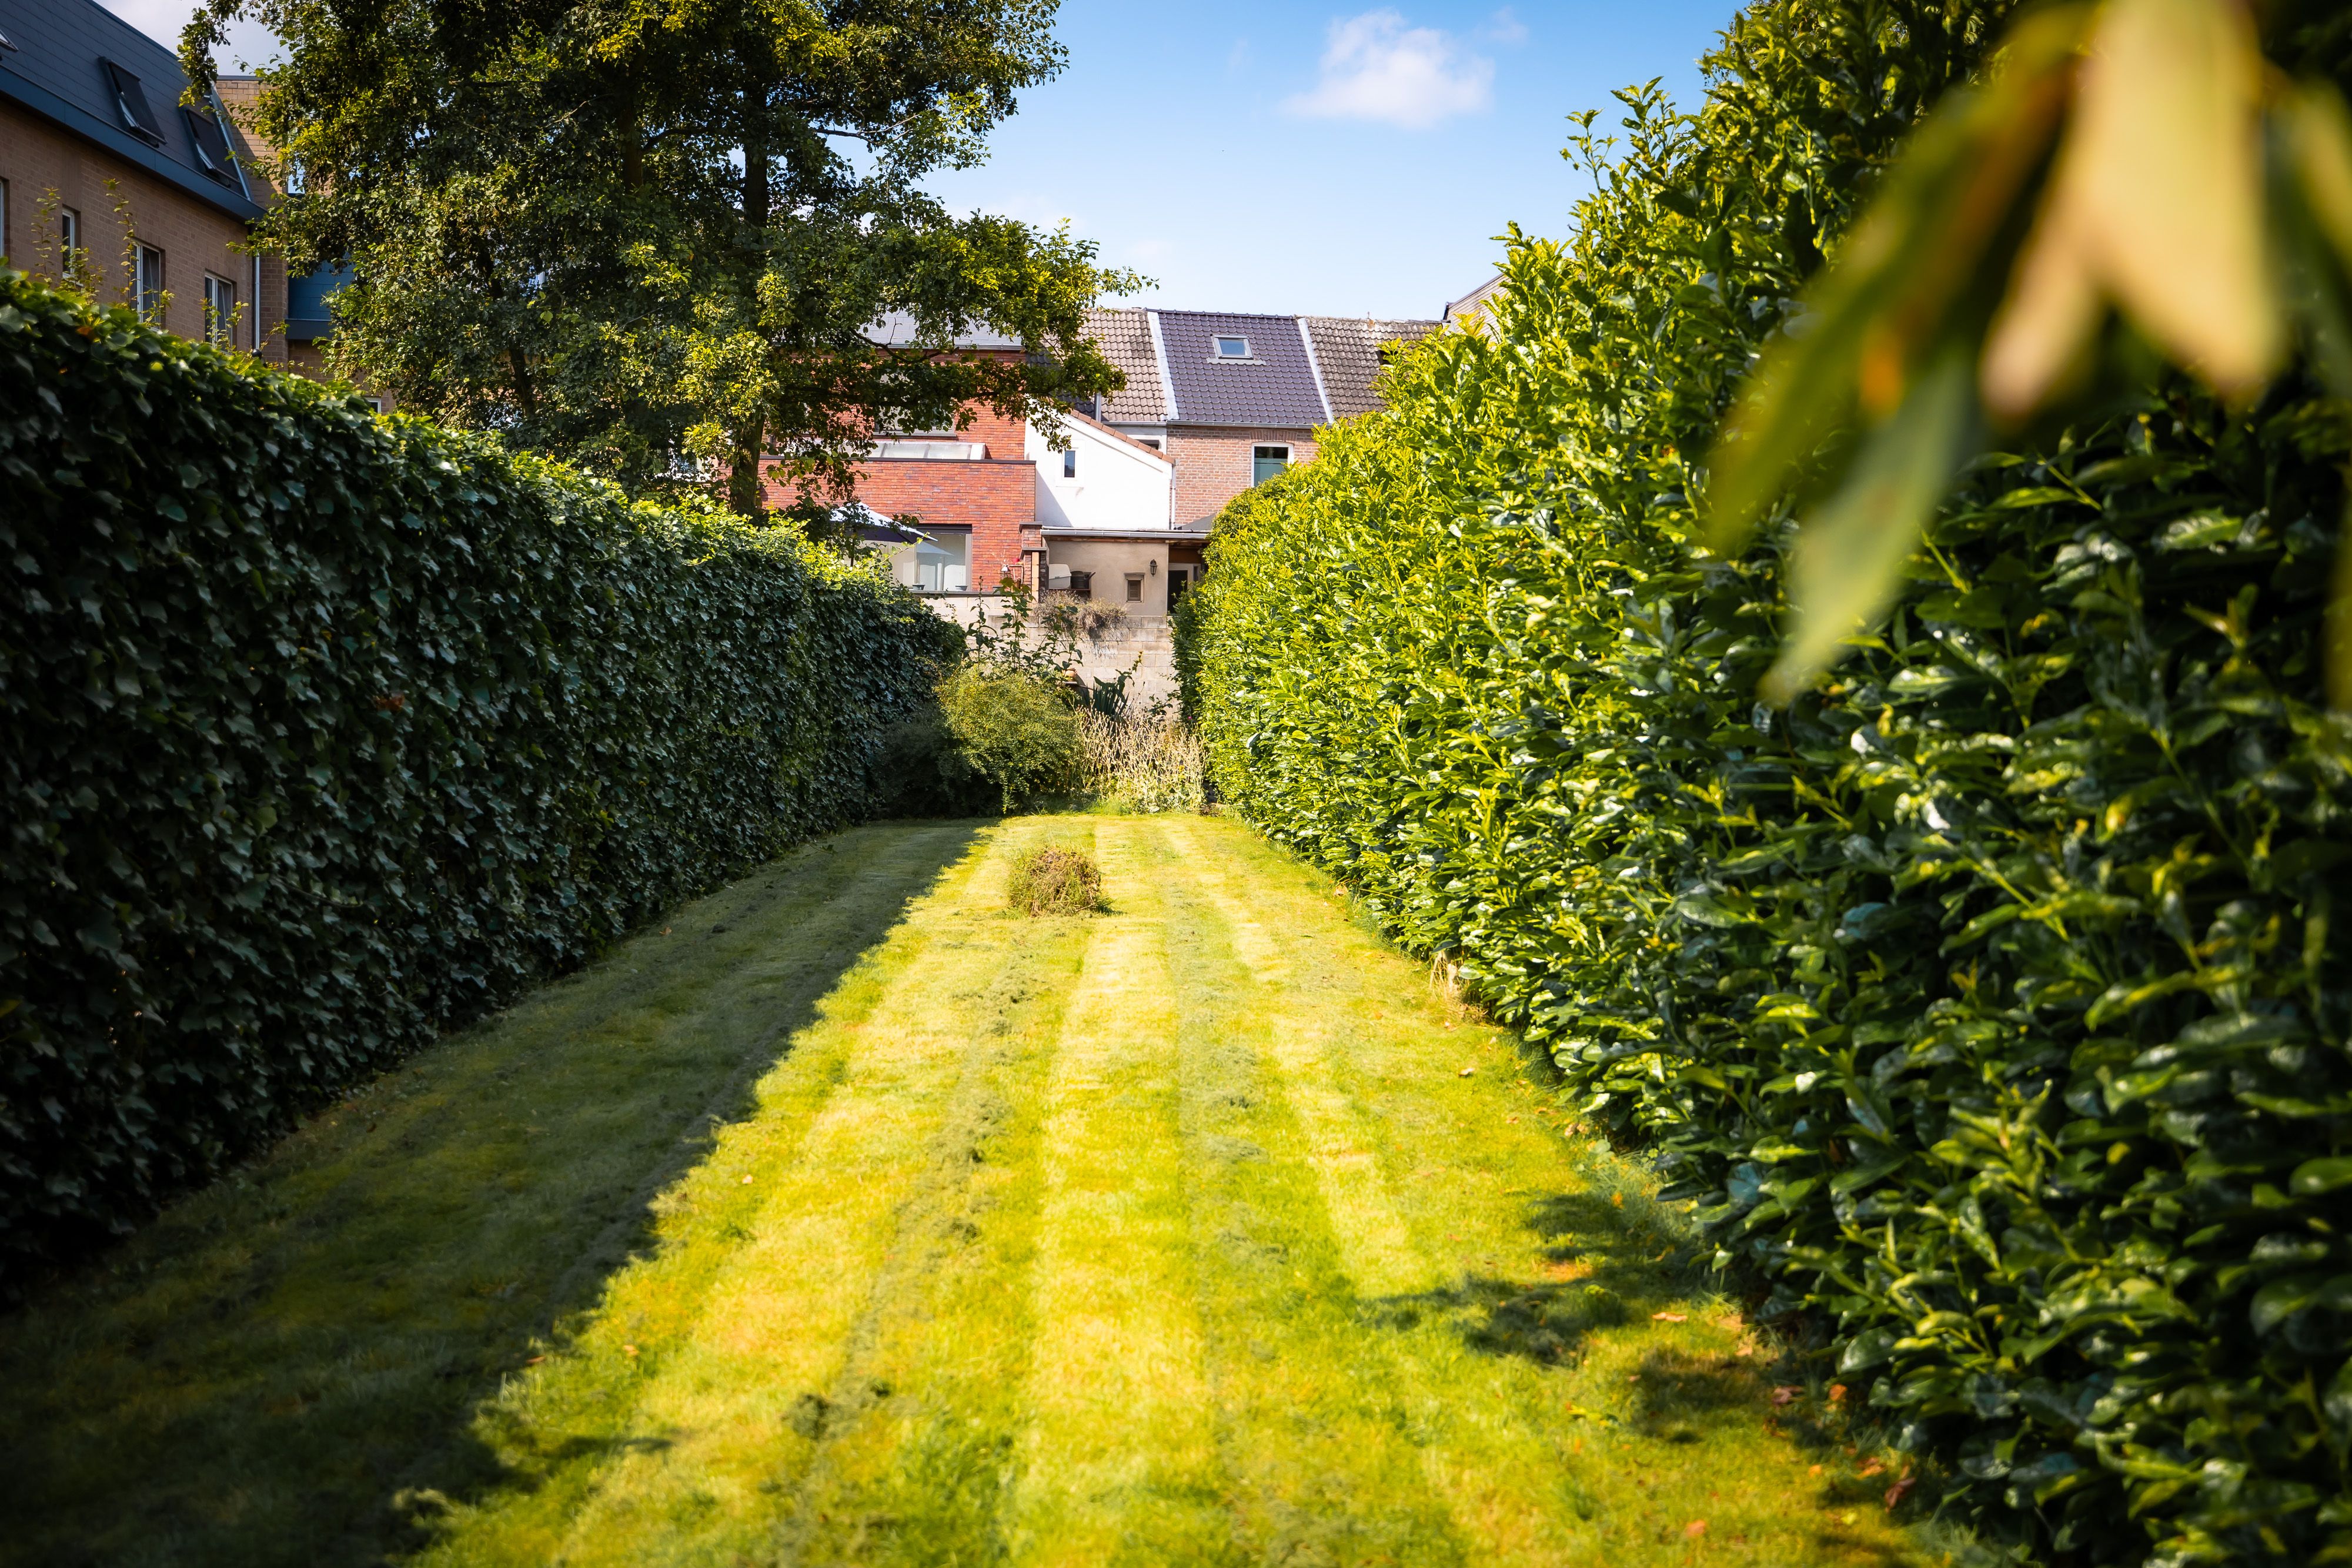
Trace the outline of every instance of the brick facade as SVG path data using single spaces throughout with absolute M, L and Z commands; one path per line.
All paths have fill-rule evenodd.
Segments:
M 1262 444 L 1288 445 L 1293 466 L 1311 461 L 1318 450 L 1310 429 L 1211 427 L 1171 424 L 1168 432 L 1168 455 L 1174 463 L 1173 517 L 1177 527 L 1206 527 L 1228 502 L 1253 486 L 1253 448 Z
M 1004 576 L 1024 576 L 1024 545 L 1035 543 L 1035 469 L 1028 461 L 991 458 L 988 462 L 890 460 L 867 463 L 858 469 L 857 497 L 870 508 L 888 517 L 912 514 L 925 527 L 970 528 L 970 580 L 974 591 L 991 590 Z
M 251 350 L 257 308 L 263 356 L 282 365 L 283 268 L 265 261 L 261 299 L 254 299 L 254 258 L 233 248 L 247 236 L 241 221 L 16 104 L 0 101 L 0 178 L 7 182 L 5 252 L 14 267 L 54 277 L 58 276 L 58 218 L 54 212 L 40 217 L 48 194 L 80 214 L 81 240 L 104 304 L 131 303 L 125 242 L 131 236 L 164 253 L 163 287 L 170 297 L 161 326 L 191 340 L 203 336 L 205 274 L 230 281 L 243 316 L 236 328 L 236 347 Z M 118 199 L 129 215 L 129 235 L 117 211 Z

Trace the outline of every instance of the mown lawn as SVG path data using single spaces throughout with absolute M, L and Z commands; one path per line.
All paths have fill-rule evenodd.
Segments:
M 1678 1264 L 1673 1228 L 1633 1169 L 1559 1124 L 1531 1067 L 1355 922 L 1329 884 L 1218 819 L 1077 817 L 866 828 L 797 852 L 394 1075 L 0 1323 L 0 1560 L 37 1563 L 1888 1563 L 1927 1560 L 1888 1519 L 1858 1455 L 1785 1431 L 1770 1402 L 1770 1352 Z M 1012 857 L 1040 841 L 1088 848 L 1106 870 L 1107 913 L 1037 921 L 1004 908 Z

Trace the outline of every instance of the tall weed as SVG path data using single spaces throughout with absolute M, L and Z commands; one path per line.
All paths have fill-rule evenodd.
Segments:
M 1148 709 L 1129 709 L 1116 715 L 1087 709 L 1078 715 L 1082 753 L 1080 774 L 1085 789 L 1119 810 L 1141 813 L 1200 811 L 1205 800 L 1205 773 L 1202 749 L 1191 727 L 1166 705 Z

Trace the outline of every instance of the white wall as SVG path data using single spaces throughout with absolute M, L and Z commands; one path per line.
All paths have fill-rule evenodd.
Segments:
M 1076 476 L 1064 477 L 1065 455 L 1049 449 L 1045 434 L 1033 425 L 1028 428 L 1024 454 L 1037 467 L 1036 517 L 1048 528 L 1089 528 L 1119 530 L 1167 528 L 1170 521 L 1172 465 L 1160 455 L 1140 449 L 1097 427 L 1072 419 L 1065 426 L 1076 455 Z

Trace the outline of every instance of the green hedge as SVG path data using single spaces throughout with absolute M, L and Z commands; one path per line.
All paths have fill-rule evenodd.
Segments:
M 569 471 L 405 419 L 377 419 L 360 401 L 163 335 L 0 271 L 0 558 L 9 577 L 0 628 L 0 785 L 8 837 L 0 865 L 0 1270 L 136 1220 L 165 1195 L 247 1153 L 326 1095 L 596 952 L 638 923 L 793 842 L 867 813 L 882 732 L 921 703 L 956 634 L 910 596 L 833 556 L 704 509 L 655 510 Z
M 1355 884 L 1408 941 L 1450 956 L 1497 1014 L 1548 1047 L 1590 1113 L 1647 1139 L 1718 1253 L 1769 1286 L 1763 1311 L 1828 1331 L 1827 1371 L 1862 1388 L 1907 1448 L 1944 1461 L 1948 1503 L 2063 1562 L 2308 1563 L 2352 1559 L 2352 946 L 2332 901 L 2352 862 L 2352 725 L 2322 710 L 2315 643 L 2348 449 L 2347 410 L 2292 387 L 2235 415 L 2173 384 L 2119 396 L 2103 415 L 1978 469 L 1949 502 L 1893 622 L 1788 712 L 1753 704 L 1780 621 L 1779 537 L 1738 563 L 1695 549 L 1695 466 L 1738 376 L 1806 268 L 1804 217 L 1832 205 L 1799 124 L 1859 81 L 1858 52 L 1913 45 L 1951 9 L 1895 5 L 1863 37 L 1833 5 L 1755 6 L 1720 54 L 1704 113 L 1680 121 L 1643 93 L 1570 245 L 1515 242 L 1493 334 L 1444 333 L 1390 373 L 1391 411 L 1328 433 L 1316 462 L 1246 496 L 1219 521 L 1206 585 L 1189 600 L 1181 659 L 1218 789 L 1254 822 Z

